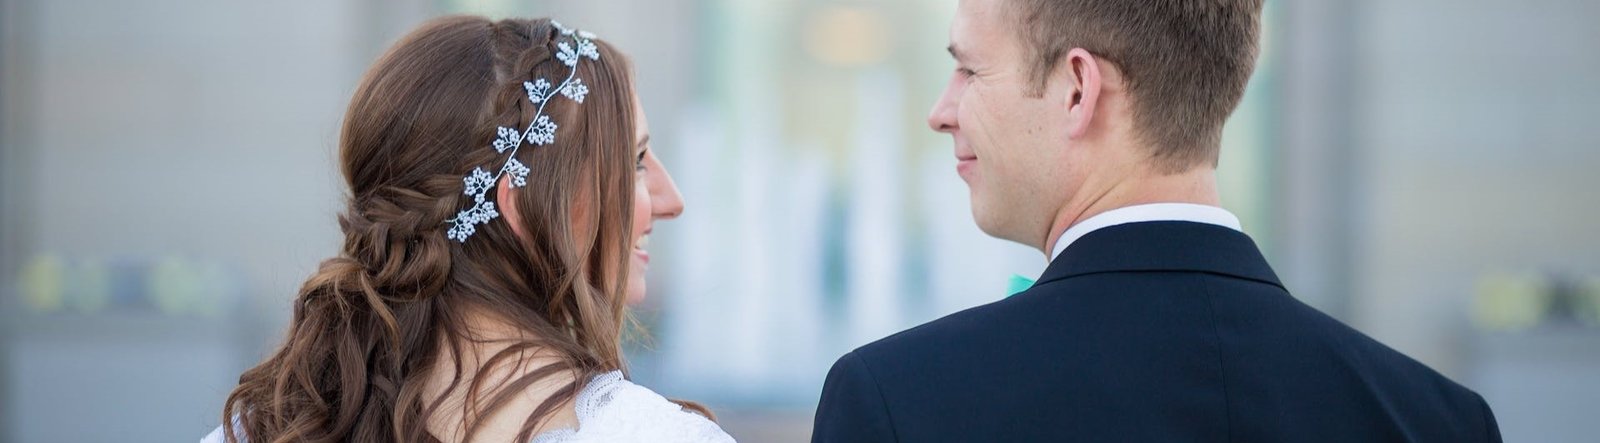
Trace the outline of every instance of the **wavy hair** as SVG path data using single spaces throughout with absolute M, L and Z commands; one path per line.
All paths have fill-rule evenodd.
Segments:
M 440 356 L 460 356 L 462 345 L 482 342 L 466 324 L 470 313 L 488 313 L 525 333 L 487 358 L 467 383 L 466 441 L 478 430 L 477 418 L 497 411 L 528 386 L 561 373 L 574 379 L 542 402 L 525 420 L 517 440 L 524 441 L 561 405 L 572 400 L 593 375 L 626 368 L 621 353 L 634 175 L 634 93 L 626 59 L 609 44 L 596 39 L 601 59 L 579 63 L 578 75 L 591 90 L 583 104 L 557 99 L 544 110 L 560 126 L 555 144 L 521 149 L 516 158 L 531 168 L 527 185 L 511 194 L 520 216 L 517 236 L 506 217 L 489 222 L 465 243 L 446 239 L 447 220 L 472 203 L 463 193 L 462 177 L 477 166 L 494 171 L 504 159 L 490 147 L 497 126 L 527 127 L 538 108 L 527 99 L 521 83 L 537 78 L 562 79 L 569 68 L 554 58 L 559 31 L 550 21 L 453 16 L 431 20 L 401 39 L 365 73 L 345 115 L 339 146 L 341 171 L 349 188 L 347 205 L 337 220 L 345 238 L 339 254 L 323 262 L 297 293 L 285 342 L 267 359 L 244 373 L 222 409 L 227 440 L 264 442 L 437 441 L 426 426 L 446 400 L 423 394 L 429 375 L 454 365 L 448 393 L 463 385 L 463 362 Z M 522 364 L 533 351 L 559 356 L 558 362 L 524 370 Z M 493 369 L 517 368 L 488 390 L 484 386 Z

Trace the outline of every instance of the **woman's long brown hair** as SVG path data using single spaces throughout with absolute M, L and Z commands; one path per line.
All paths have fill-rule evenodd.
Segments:
M 445 401 L 422 393 L 429 374 L 455 366 L 449 392 L 465 379 L 461 360 L 435 361 L 443 352 L 461 357 L 461 345 L 476 342 L 466 323 L 468 312 L 487 312 L 527 333 L 494 354 L 469 379 L 464 441 L 473 438 L 477 419 L 497 410 L 531 384 L 559 374 L 575 378 L 530 413 L 517 440 L 526 441 L 555 408 L 573 399 L 593 375 L 625 368 L 620 349 L 631 233 L 635 121 L 631 80 L 624 56 L 597 39 L 601 58 L 580 62 L 578 75 L 591 90 L 582 105 L 558 97 L 544 110 L 559 126 L 555 145 L 526 145 L 516 157 L 531 168 L 527 185 L 513 194 L 520 216 L 520 239 L 503 216 L 483 226 L 464 243 L 446 239 L 444 222 L 472 203 L 463 193 L 463 177 L 476 166 L 495 171 L 504 159 L 491 148 L 497 126 L 526 128 L 536 112 L 521 83 L 538 78 L 564 80 L 569 68 L 554 57 L 560 33 L 548 20 L 489 20 L 479 17 L 447 17 L 428 22 L 399 41 L 366 73 L 346 112 L 339 148 L 342 172 L 349 190 L 347 207 L 338 218 L 345 239 L 340 254 L 325 261 L 298 291 L 285 343 L 261 364 L 245 372 L 224 406 L 225 428 L 229 442 L 437 441 L 426 426 Z M 533 350 L 559 356 L 560 363 L 519 371 L 487 391 L 481 386 L 492 369 L 519 366 Z

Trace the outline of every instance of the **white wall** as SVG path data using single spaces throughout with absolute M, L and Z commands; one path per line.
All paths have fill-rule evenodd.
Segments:
M 0 140 L 6 156 L 4 202 L 6 357 L 0 410 L 5 416 L 0 441 L 186 441 L 199 438 L 220 420 L 220 402 L 246 364 L 279 335 L 295 286 L 338 244 L 332 216 L 339 198 L 332 160 L 340 115 L 357 76 L 376 54 L 369 22 L 356 1 L 218 2 L 191 0 L 112 2 L 86 0 L 6 1 L 1 78 L 6 121 Z M 147 268 L 173 260 L 214 264 L 244 288 L 212 315 L 175 316 L 136 306 L 92 314 L 78 312 L 30 313 L 14 297 L 16 270 L 43 255 L 98 269 Z
M 1600 130 L 1596 130 L 1594 107 L 1600 100 L 1600 3 L 1582 0 L 1460 1 L 1362 1 L 1353 28 L 1355 62 L 1349 100 L 1351 106 L 1354 201 L 1360 202 L 1355 216 L 1351 320 L 1364 331 L 1481 391 L 1495 408 L 1508 441 L 1578 441 L 1592 438 L 1592 415 L 1557 412 L 1600 410 L 1600 348 L 1549 345 L 1545 342 L 1594 341 L 1595 331 L 1553 329 L 1528 336 L 1472 332 L 1466 320 L 1475 294 L 1486 276 L 1505 272 L 1600 277 L 1600 179 Z

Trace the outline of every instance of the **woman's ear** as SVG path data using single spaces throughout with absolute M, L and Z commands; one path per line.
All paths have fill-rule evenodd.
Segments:
M 497 186 L 495 200 L 497 209 L 518 238 L 524 241 L 528 240 L 528 236 L 524 229 L 518 207 L 514 198 L 516 192 L 510 185 L 510 181 L 509 177 L 505 177 L 505 179 L 499 180 Z

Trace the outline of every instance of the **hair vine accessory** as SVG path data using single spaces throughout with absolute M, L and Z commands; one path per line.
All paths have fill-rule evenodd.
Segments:
M 445 221 L 453 226 L 446 233 L 448 238 L 464 243 L 476 230 L 476 225 L 485 224 L 499 216 L 494 203 L 486 200 L 486 193 L 495 187 L 501 178 L 509 174 L 511 187 L 526 187 L 526 176 L 531 170 L 514 157 L 524 142 L 540 146 L 554 143 L 558 125 L 544 114 L 545 107 L 558 93 L 581 105 L 590 90 L 577 75 L 578 59 L 585 57 L 598 62 L 599 54 L 593 33 L 572 30 L 554 21 L 550 22 L 565 37 L 569 37 L 571 41 L 559 41 L 556 57 L 570 69 L 566 78 L 552 90 L 552 82 L 543 78 L 522 82 L 531 103 L 538 105 L 538 109 L 530 125 L 524 130 L 501 126 L 497 128 L 497 138 L 492 144 L 497 153 L 504 154 L 510 150 L 510 155 L 498 171 L 493 175 L 479 166 L 462 179 L 465 185 L 464 194 L 474 197 L 474 206 Z

